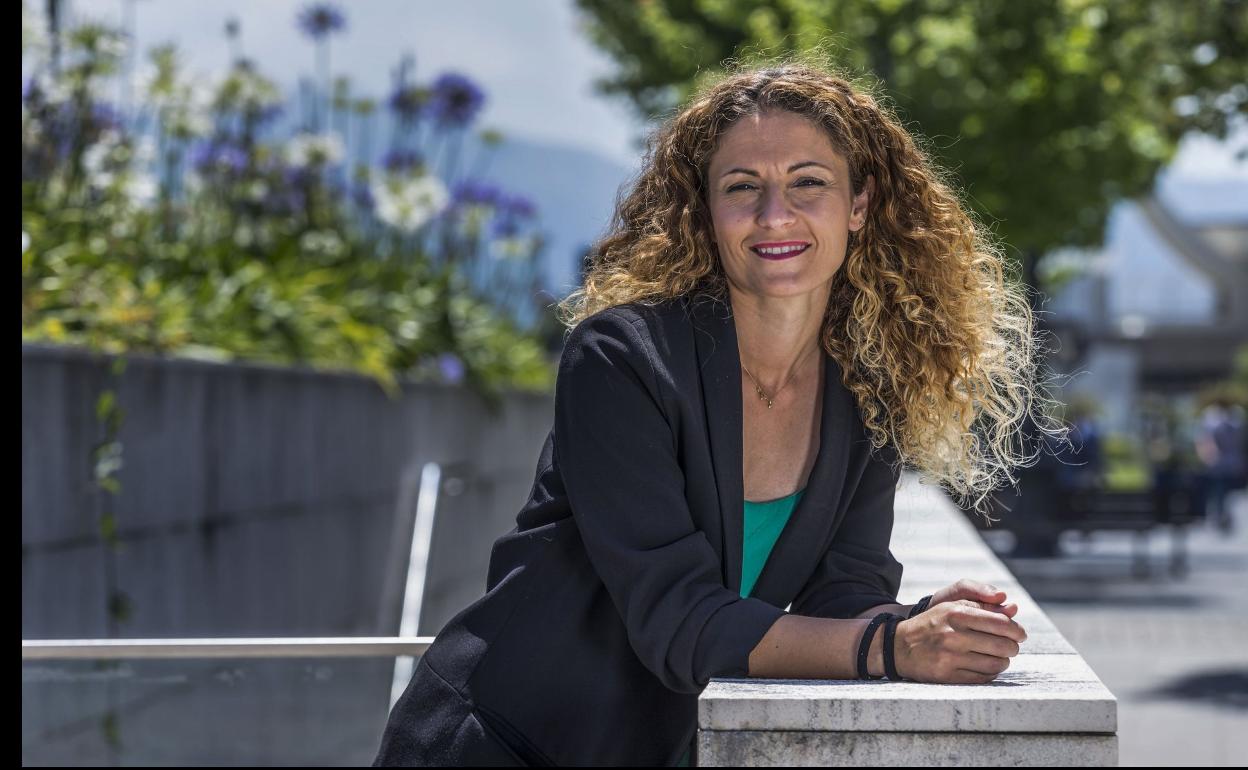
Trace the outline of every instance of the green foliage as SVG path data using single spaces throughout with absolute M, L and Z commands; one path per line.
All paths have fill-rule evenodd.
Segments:
M 964 3 L 949 0 L 824 2 L 820 0 L 649 0 L 631 4 L 606 0 L 577 0 L 587 32 L 619 65 L 617 73 L 598 82 L 602 92 L 627 96 L 645 118 L 660 117 L 681 103 L 704 78 L 713 77 L 728 56 L 750 63 L 810 52 L 867 80 L 877 76 L 906 126 L 932 140 L 926 145 L 942 164 L 956 172 L 972 207 L 1006 242 L 1020 251 L 1039 254 L 1059 246 L 1100 244 L 1108 211 L 1114 200 L 1147 192 L 1159 168 L 1173 157 L 1179 138 L 1192 129 L 1225 138 L 1230 120 L 1248 112 L 1248 4 L 1239 0 L 1163 0 L 1143 3 L 1076 0 Z
M 1139 442 L 1132 437 L 1120 434 L 1109 434 L 1104 437 L 1102 445 L 1104 468 L 1103 477 L 1106 490 L 1121 492 L 1142 491 L 1149 489 L 1151 485 L 1151 472 L 1149 463 Z
M 1104 486 L 1107 491 L 1116 492 L 1138 492 L 1150 490 L 1152 486 L 1151 469 L 1147 463 L 1140 461 L 1130 461 L 1130 462 L 1108 463 L 1104 472 Z
M 1237 349 L 1233 362 L 1231 375 L 1227 379 L 1208 384 L 1197 393 L 1197 406 L 1202 409 L 1208 405 L 1237 406 L 1248 410 L 1248 344 Z

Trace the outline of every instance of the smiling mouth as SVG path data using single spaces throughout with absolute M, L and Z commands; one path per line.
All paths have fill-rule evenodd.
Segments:
M 800 254 L 809 248 L 810 244 L 806 244 L 799 247 L 769 248 L 765 250 L 761 250 L 757 247 L 750 247 L 757 255 L 765 259 L 774 260 L 781 260 L 791 258 Z

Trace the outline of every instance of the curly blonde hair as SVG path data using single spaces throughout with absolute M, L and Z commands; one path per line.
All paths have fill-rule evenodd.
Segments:
M 868 174 L 876 180 L 866 224 L 850 237 L 844 264 L 835 276 L 821 334 L 822 347 L 840 364 L 844 384 L 853 394 L 874 448 L 892 442 L 899 462 L 917 469 L 926 481 L 940 484 L 964 507 L 985 513 L 991 491 L 1015 481 L 1013 467 L 1033 465 L 1038 453 L 1025 454 L 1024 427 L 1030 424 L 1049 436 L 1064 437 L 1068 429 L 1041 408 L 1053 404 L 1036 378 L 1044 355 L 1024 288 L 1008 270 L 1000 251 L 955 194 L 953 186 L 894 115 L 865 87 L 810 63 L 785 63 L 775 66 L 728 72 L 704 85 L 681 110 L 650 135 L 641 171 L 619 201 L 609 231 L 593 245 L 583 284 L 558 304 L 557 317 L 570 330 L 586 317 L 608 307 L 631 302 L 650 304 L 696 292 L 727 302 L 727 280 L 712 240 L 713 226 L 706 197 L 708 164 L 722 134 L 740 118 L 770 110 L 786 110 L 808 118 L 826 130 L 835 148 L 847 158 L 854 195 L 861 191 Z

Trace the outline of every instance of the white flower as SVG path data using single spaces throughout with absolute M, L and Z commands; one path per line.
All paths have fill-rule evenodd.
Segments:
M 108 182 L 102 182 L 101 179 L 112 177 L 104 171 L 108 158 L 112 151 L 112 148 L 102 143 L 89 146 L 82 154 L 82 161 L 83 169 L 97 186 L 106 186 Z
M 155 202 L 159 191 L 159 185 L 155 177 L 149 174 L 141 172 L 132 172 L 123 178 L 123 194 L 129 201 L 131 205 L 137 208 L 148 208 Z
M 133 153 L 133 162 L 138 165 L 143 166 L 147 166 L 155 161 L 157 152 L 157 146 L 154 138 L 145 135 L 139 138 L 134 146 Z
M 449 193 L 441 181 L 432 175 L 404 178 L 389 176 L 372 184 L 371 189 L 375 203 L 377 217 L 394 228 L 408 232 L 413 232 L 442 211 L 449 202 Z
M 343 141 L 336 133 L 318 134 L 302 133 L 289 140 L 286 149 L 287 160 L 290 165 L 297 167 L 332 165 L 340 162 L 344 155 Z
M 98 40 L 97 51 L 100 56 L 120 60 L 124 59 L 130 49 L 129 42 L 123 33 L 113 30 L 108 30 L 99 36 Z
M 268 185 L 263 180 L 256 180 L 247 185 L 244 191 L 245 197 L 249 200 L 255 202 L 262 202 L 268 197 L 269 193 Z
M 250 225 L 244 224 L 239 224 L 234 233 L 234 243 L 241 248 L 248 248 L 255 240 L 255 234 L 253 229 Z
M 306 232 L 300 239 L 301 250 L 311 255 L 322 255 L 332 257 L 340 255 L 343 251 L 344 245 L 337 233 L 331 230 L 318 231 L 314 230 Z
M 31 85 L 39 89 L 42 99 L 50 105 L 60 105 L 69 101 L 71 97 L 70 89 L 63 79 L 55 78 L 44 72 L 39 72 L 32 76 Z
M 182 178 L 183 189 L 186 195 L 193 197 L 198 195 L 204 191 L 206 186 L 204 178 L 198 173 L 192 169 L 187 171 Z
M 110 129 L 101 133 L 98 141 L 90 146 L 83 152 L 82 161 L 84 171 L 93 178 L 98 186 L 107 186 L 108 182 L 100 182 L 97 177 L 108 177 L 111 181 L 111 174 L 107 174 L 105 169 L 123 139 L 116 131 Z
M 152 91 L 160 71 L 148 62 L 136 64 L 134 70 L 128 77 L 128 88 L 131 94 L 148 101 L 155 101 L 157 97 Z
M 530 258 L 540 245 L 539 237 L 534 235 L 516 236 L 493 239 L 490 244 L 492 256 L 499 259 L 509 259 L 522 260 Z
M 221 77 L 206 78 L 195 76 L 192 85 L 192 97 L 198 103 L 206 94 L 211 106 L 217 110 L 263 112 L 271 108 L 280 106 L 283 102 L 283 96 L 277 86 L 250 68 L 236 67 Z
M 27 232 L 23 230 L 22 233 L 22 253 L 24 254 L 29 250 L 31 242 L 31 238 Z
M 187 100 L 193 108 L 207 113 L 212 109 L 217 86 L 210 76 L 200 73 L 195 73 L 189 77 L 186 83 L 186 92 Z
M 458 228 L 461 233 L 471 236 L 476 235 L 494 213 L 494 206 L 473 203 L 463 206 L 460 212 Z

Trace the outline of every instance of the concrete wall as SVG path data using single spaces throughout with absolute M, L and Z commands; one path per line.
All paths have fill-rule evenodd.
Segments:
M 400 399 L 391 401 L 377 384 L 361 375 L 132 356 L 116 385 L 124 418 L 119 436 L 123 446 L 122 490 L 115 498 L 94 484 L 92 449 L 105 433 L 93 410 L 100 391 L 111 385 L 110 357 L 75 349 L 22 345 L 22 638 L 153 637 L 298 635 L 391 635 L 398 632 L 398 581 L 403 575 L 421 466 L 431 460 L 445 465 L 420 634 L 433 636 L 451 616 L 483 594 L 491 543 L 510 528 L 531 487 L 538 455 L 553 418 L 553 395 L 508 394 L 496 415 L 464 387 L 405 384 Z M 133 610 L 127 622 L 109 623 L 109 585 L 127 594 Z M 107 548 L 98 532 L 104 510 L 115 510 L 121 548 Z

